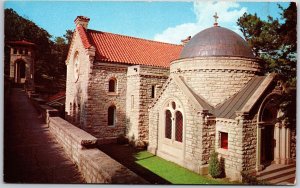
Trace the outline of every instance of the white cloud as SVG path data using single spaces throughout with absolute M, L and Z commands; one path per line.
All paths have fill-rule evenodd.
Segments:
M 213 27 L 214 20 L 213 16 L 216 11 L 219 17 L 218 22 L 220 26 L 228 28 L 236 32 L 241 35 L 241 33 L 238 29 L 236 23 L 238 18 L 248 11 L 246 7 L 240 7 L 239 3 L 231 2 L 225 2 L 219 1 L 215 2 L 211 1 L 205 2 L 197 1 L 193 3 L 195 16 L 196 15 L 197 20 L 196 23 L 186 23 L 178 25 L 174 27 L 170 27 L 159 33 L 154 36 L 154 40 L 158 41 L 171 43 L 180 44 L 182 39 L 184 39 L 188 36 L 193 36 L 200 31 L 209 27 Z

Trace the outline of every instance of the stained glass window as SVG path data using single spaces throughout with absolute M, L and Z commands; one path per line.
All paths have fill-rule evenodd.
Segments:
M 176 112 L 175 129 L 176 127 L 175 132 L 175 140 L 179 142 L 182 142 L 183 128 L 183 120 L 182 113 L 179 111 Z
M 168 110 L 166 110 L 165 115 L 165 138 L 167 138 L 171 139 L 172 131 L 172 127 L 171 112 Z

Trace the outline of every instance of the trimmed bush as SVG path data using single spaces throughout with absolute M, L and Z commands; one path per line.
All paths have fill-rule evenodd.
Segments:
M 218 159 L 218 153 L 214 151 L 213 151 L 210 156 L 209 165 L 208 167 L 209 173 L 213 178 L 220 178 L 222 174 L 222 170 L 221 165 Z

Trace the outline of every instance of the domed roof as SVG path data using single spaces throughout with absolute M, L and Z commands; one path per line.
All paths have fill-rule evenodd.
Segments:
M 213 56 L 228 56 L 239 57 L 254 58 L 253 54 L 251 49 L 243 38 L 236 33 L 228 29 L 217 26 L 212 27 L 202 31 L 197 34 L 186 44 L 181 53 L 180 58 L 204 57 Z

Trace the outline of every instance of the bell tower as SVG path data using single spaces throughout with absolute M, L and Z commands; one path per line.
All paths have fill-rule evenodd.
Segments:
M 23 40 L 21 41 L 12 41 L 8 42 L 8 45 L 10 49 L 10 63 L 9 76 L 13 83 L 17 85 L 23 85 L 28 89 L 34 89 L 34 53 L 36 45 L 35 44 L 28 41 Z

